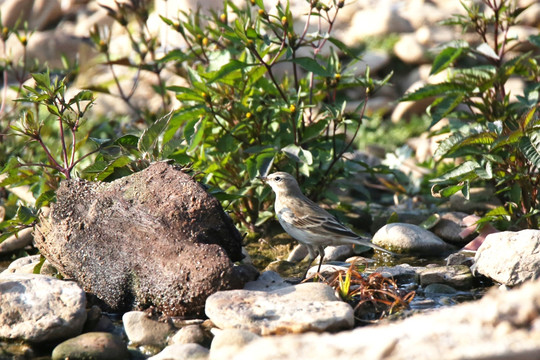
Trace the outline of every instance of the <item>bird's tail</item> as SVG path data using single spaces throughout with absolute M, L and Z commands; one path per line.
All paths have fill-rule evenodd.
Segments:
M 391 255 L 394 256 L 398 255 L 394 253 L 375 244 L 374 244 L 369 240 L 365 238 L 359 237 L 357 238 L 351 238 L 350 241 L 351 244 L 355 244 L 370 247 L 374 249 L 378 250 Z

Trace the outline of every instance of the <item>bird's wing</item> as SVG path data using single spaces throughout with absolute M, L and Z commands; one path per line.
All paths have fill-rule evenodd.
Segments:
M 285 208 L 280 212 L 280 216 L 286 221 L 296 227 L 308 231 L 316 229 L 317 233 L 328 236 L 337 236 L 357 238 L 359 236 L 342 224 L 334 217 L 328 213 L 324 212 L 312 213 L 308 213 L 301 216 L 297 216 L 287 208 Z
M 352 237 L 357 238 L 358 236 L 357 234 L 353 232 L 353 231 L 342 224 L 336 219 L 333 217 L 329 218 L 327 218 L 327 220 L 321 224 L 324 229 L 330 233 L 341 236 L 346 237 Z

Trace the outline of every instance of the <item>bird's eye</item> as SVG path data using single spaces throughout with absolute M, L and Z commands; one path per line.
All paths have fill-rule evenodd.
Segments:
M 281 177 L 277 176 L 276 178 L 275 176 L 275 181 L 279 182 L 280 180 L 281 182 Z

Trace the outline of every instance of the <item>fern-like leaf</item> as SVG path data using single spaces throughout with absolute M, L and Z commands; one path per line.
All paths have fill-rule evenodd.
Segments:
M 535 131 L 533 132 L 529 132 L 527 136 L 522 137 L 519 144 L 519 147 L 524 156 L 536 167 L 540 167 L 540 131 Z

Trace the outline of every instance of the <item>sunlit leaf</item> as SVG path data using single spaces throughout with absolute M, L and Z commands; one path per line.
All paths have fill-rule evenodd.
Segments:
M 438 84 L 429 84 L 422 87 L 410 93 L 406 94 L 402 97 L 400 101 L 414 101 L 423 99 L 435 96 L 447 96 L 451 94 L 457 94 L 464 93 L 466 89 L 458 84 L 454 83 L 440 83 Z
M 463 48 L 447 47 L 439 53 L 433 61 L 433 64 L 431 69 L 430 74 L 431 75 L 437 74 L 445 69 L 455 61 L 463 52 Z
M 486 43 L 481 43 L 475 50 L 486 57 L 497 60 L 499 59 L 499 56 L 498 56 L 490 45 Z
M 236 60 L 232 60 L 220 68 L 216 73 L 208 82 L 209 84 L 219 80 L 225 77 L 231 73 L 235 71 L 244 69 L 248 67 L 253 66 L 252 65 Z
M 186 124 L 184 131 L 184 136 L 189 146 L 188 148 L 188 152 L 192 151 L 199 145 L 202 140 L 204 132 L 205 126 L 205 117 L 201 117 L 190 121 Z
M 48 190 L 40 194 L 36 200 L 35 204 L 36 208 L 40 208 L 44 206 L 48 206 L 50 203 L 55 201 L 56 197 L 56 193 L 52 190 Z
M 459 165 L 450 171 L 437 178 L 430 180 L 433 182 L 441 182 L 458 178 L 462 177 L 471 173 L 482 167 L 475 161 L 470 160 L 463 163 Z
M 522 137 L 519 143 L 519 147 L 522 152 L 529 161 L 535 166 L 540 167 L 540 132 L 532 132 L 527 136 Z
M 459 185 L 443 186 L 445 187 L 440 188 L 440 185 L 437 184 L 432 186 L 431 192 L 432 196 L 437 197 L 435 198 L 444 197 L 449 197 L 454 194 L 463 189 L 464 185 L 461 184 Z
M 167 127 L 172 115 L 172 111 L 162 117 L 156 121 L 149 127 L 145 130 L 143 132 L 139 139 L 138 144 L 138 149 L 143 153 L 151 153 L 156 147 L 158 143 L 160 137 L 164 131 Z
M 37 220 L 37 216 L 33 213 L 31 209 L 25 206 L 20 206 L 17 210 L 17 217 L 20 222 L 25 225 L 29 225 L 33 223 L 33 222 Z

